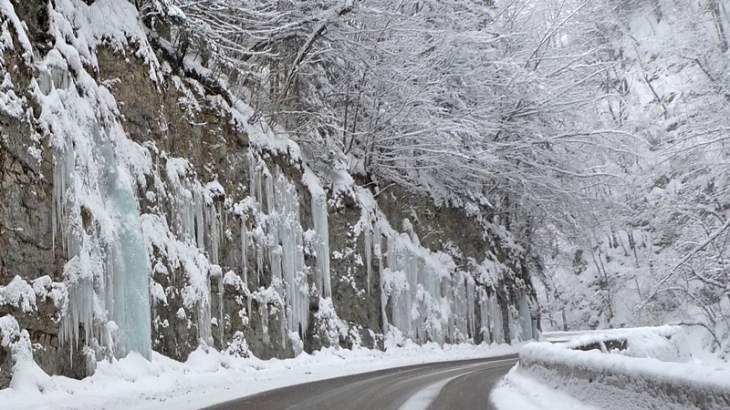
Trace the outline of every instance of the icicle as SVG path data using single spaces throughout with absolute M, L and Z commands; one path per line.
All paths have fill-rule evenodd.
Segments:
M 208 346 L 212 345 L 211 340 L 211 312 L 209 300 L 199 300 L 196 304 L 197 316 L 198 340 L 204 342 Z M 207 288 L 210 289 L 210 284 L 208 280 L 208 284 Z
M 274 245 L 269 247 L 269 258 L 271 266 L 272 277 L 281 281 L 282 280 L 282 255 L 283 251 L 281 245 Z M 283 294 L 280 295 L 283 296 Z
M 204 202 L 201 194 L 198 189 L 193 191 L 193 200 L 195 223 L 196 230 L 195 235 L 197 246 L 200 250 L 205 250 L 205 229 L 204 206 Z
M 522 334 L 522 330 L 520 317 L 518 309 L 519 302 L 518 300 L 516 305 L 508 304 L 508 319 L 509 341 L 515 340 L 520 338 Z
M 321 297 L 326 298 L 331 296 L 330 260 L 329 255 L 329 236 L 328 225 L 327 202 L 327 198 L 323 195 L 312 198 L 312 212 L 314 223 L 314 227 L 317 234 L 317 238 L 315 244 L 317 256 L 317 267 L 318 279 L 317 284 L 320 288 Z M 368 276 L 368 293 L 369 291 L 369 274 Z
M 526 295 L 523 293 L 519 302 L 519 311 L 521 330 L 521 340 L 524 341 L 529 340 L 533 338 L 532 329 L 532 320 L 530 312 L 528 300 Z
M 218 289 L 219 305 L 218 303 L 219 310 L 218 325 L 220 345 L 220 349 L 224 349 L 224 332 L 225 328 L 224 311 L 224 293 L 223 274 L 218 279 Z
M 242 275 L 242 279 L 247 288 L 248 285 L 248 269 L 247 260 L 248 238 L 248 232 L 244 218 L 241 221 L 241 259 Z
M 61 323 L 60 330 L 60 339 L 62 343 L 72 341 L 77 348 L 79 344 L 79 325 L 83 326 L 84 332 L 84 344 L 89 346 L 93 330 L 93 306 L 94 302 L 93 297 L 93 284 L 91 280 L 87 279 L 81 279 L 68 289 L 69 304 L 68 309 Z M 65 273 L 69 266 L 78 260 L 70 260 L 64 269 Z
M 209 226 L 210 250 L 209 254 L 212 263 L 218 265 L 220 264 L 219 257 L 219 252 L 221 232 L 221 226 L 220 221 L 221 211 L 218 204 L 214 202 L 206 207 L 206 213 Z
M 259 300 L 259 313 L 261 317 L 263 340 L 264 345 L 270 345 L 270 337 L 268 329 L 269 323 L 269 310 L 268 305 L 266 300 Z
M 212 252 L 214 255 L 214 263 L 220 265 L 220 241 L 226 227 L 224 223 L 222 208 L 222 204 L 218 201 L 213 204 L 216 209 L 215 226 L 212 230 Z M 221 269 L 218 280 L 219 308 L 219 315 L 218 322 L 219 332 L 220 348 L 224 349 L 224 334 L 225 328 L 224 305 L 224 276 Z
M 392 309 L 393 325 L 403 332 L 406 337 L 412 338 L 415 336 L 414 327 L 418 318 L 414 318 L 414 297 L 417 289 L 418 281 L 418 270 L 416 257 L 408 247 L 397 247 L 397 240 L 388 240 L 388 268 L 394 272 L 400 271 L 404 275 L 408 286 L 395 295 L 392 304 Z
M 484 342 L 490 343 L 495 340 L 492 337 L 489 325 L 490 321 L 489 299 L 485 288 L 479 287 L 479 303 L 481 322 L 481 327 L 480 332 L 482 336 Z
M 241 257 L 242 275 L 242 279 L 247 300 L 247 313 L 249 316 L 252 314 L 251 309 L 251 295 L 248 289 L 248 260 L 247 256 L 248 244 L 248 231 L 246 226 L 245 219 L 242 218 L 241 223 Z
M 489 313 L 490 330 L 492 335 L 492 341 L 499 343 L 504 343 L 503 320 L 503 316 L 502 309 L 494 292 L 494 289 L 489 297 L 488 307 Z
M 415 263 L 414 268 L 416 276 L 416 282 L 417 296 L 415 293 L 413 298 L 417 298 L 419 316 L 413 324 L 414 328 L 420 329 L 417 338 L 420 343 L 424 343 L 430 340 L 443 345 L 445 331 L 441 314 L 446 312 L 441 312 L 440 279 L 433 267 L 427 263 L 425 259 L 409 250 L 411 256 Z
M 257 285 L 260 286 L 263 273 L 264 257 L 264 234 L 259 227 L 258 234 L 258 239 L 256 243 L 256 250 L 257 272 Z
M 295 188 L 283 177 L 277 168 L 274 184 L 276 198 L 275 205 L 278 218 L 278 238 L 281 245 L 281 272 L 286 288 L 285 300 L 291 312 L 287 319 L 293 331 L 301 330 L 301 334 L 307 330 L 309 315 L 309 292 L 303 251 L 304 247 L 303 240 L 303 233 L 299 218 L 299 203 Z
M 256 242 L 257 270 L 260 279 L 262 273 L 264 255 L 268 256 L 272 277 L 272 286 L 284 302 L 284 311 L 281 319 L 282 343 L 291 335 L 287 329 L 303 334 L 308 327 L 309 315 L 309 287 L 307 283 L 307 275 L 309 271 L 304 262 L 304 238 L 299 216 L 299 203 L 296 188 L 281 173 L 278 166 L 273 174 L 269 174 L 263 163 L 259 163 L 250 155 L 250 191 L 257 204 L 254 212 L 263 213 L 263 203 L 266 203 L 266 215 L 260 215 L 253 236 Z M 322 259 L 317 261 L 321 266 L 323 291 L 329 293 L 329 260 Z M 321 212 L 315 212 L 317 232 L 324 236 L 329 236 L 326 232 L 327 226 L 326 203 L 323 216 Z M 318 253 L 328 256 L 328 242 L 319 241 Z
M 462 341 L 466 338 L 468 331 L 467 326 L 467 319 L 468 311 L 465 279 L 462 273 L 459 272 L 453 280 L 453 283 L 451 287 L 453 326 L 453 328 L 449 330 L 453 341 Z
M 65 220 L 64 215 L 66 214 L 65 207 L 66 179 L 67 170 L 63 163 L 64 161 L 64 156 L 58 149 L 54 148 L 53 151 L 53 179 L 52 222 L 52 248 L 55 255 L 57 231 L 57 229 L 60 223 Z M 63 251 L 66 252 L 66 246 L 62 244 Z
M 275 209 L 274 200 L 275 199 L 274 194 L 274 182 L 272 176 L 268 176 L 265 180 L 264 184 L 265 186 L 265 198 L 267 207 L 266 212 L 269 214 L 273 213 Z
M 451 342 L 454 342 L 457 335 L 458 325 L 458 289 L 456 288 L 457 282 L 456 278 L 453 277 L 445 278 L 445 294 L 446 304 L 449 309 L 446 319 L 446 326 L 445 332 Z
M 70 192 L 69 182 L 72 182 L 76 178 L 75 171 L 75 160 L 76 154 L 72 145 L 64 141 L 63 147 L 53 149 L 54 178 L 53 197 L 54 216 L 53 241 L 55 250 L 55 240 L 57 227 L 60 226 L 61 243 L 65 258 L 70 259 L 80 253 L 81 241 L 80 232 L 74 230 L 75 226 L 71 224 L 72 215 L 69 215 L 71 202 L 76 200 L 74 192 Z
M 476 292 L 474 279 L 467 274 L 465 274 L 467 282 L 467 307 L 468 317 L 467 315 L 468 332 L 467 336 L 473 339 L 477 332 L 476 327 L 475 308 L 476 310 L 475 301 L 475 294 Z
M 372 263 L 373 241 L 373 234 L 371 230 L 370 224 L 367 226 L 363 227 L 364 235 L 364 247 L 366 267 L 367 281 L 367 290 L 368 296 L 370 293 L 371 284 L 372 268 Z
M 383 333 L 386 334 L 389 332 L 389 326 L 386 309 L 388 298 L 384 291 L 384 265 L 382 249 L 382 238 L 379 225 L 377 219 L 374 221 L 374 230 L 373 234 L 374 240 L 373 251 L 378 261 L 379 286 L 381 297 L 381 310 L 382 324 L 381 324 Z

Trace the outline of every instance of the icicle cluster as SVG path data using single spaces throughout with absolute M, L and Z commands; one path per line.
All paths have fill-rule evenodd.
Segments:
M 452 335 L 452 340 L 459 341 L 467 340 L 473 337 L 476 332 L 475 307 L 475 283 L 471 275 L 465 272 L 458 271 L 449 278 L 448 292 L 451 313 L 448 325 L 449 334 Z
M 420 343 L 428 341 L 456 343 L 472 339 L 480 333 L 483 341 L 500 343 L 511 339 L 527 340 L 533 338 L 534 330 L 527 296 L 522 295 L 513 306 L 499 300 L 494 289 L 496 279 L 489 276 L 498 274 L 490 271 L 509 268 L 486 259 L 481 265 L 473 266 L 481 281 L 479 287 L 471 273 L 458 269 L 451 256 L 441 253 L 434 253 L 422 247 L 410 224 L 404 220 L 404 233 L 395 232 L 383 217 L 375 218 L 376 211 L 365 212 L 361 220 L 363 238 L 365 246 L 365 262 L 369 281 L 372 274 L 373 257 L 377 259 L 379 270 L 383 319 L 383 330 L 387 335 L 390 326 L 396 327 L 402 336 Z M 504 332 L 504 317 L 508 320 L 509 335 Z M 381 248 L 383 239 L 386 244 L 386 253 Z
M 483 339 L 488 342 L 496 342 L 500 343 L 504 341 L 503 321 L 502 310 L 498 302 L 495 292 L 493 290 L 489 295 L 485 288 L 480 288 L 480 294 L 479 303 L 482 322 L 482 328 L 480 329 Z
M 330 260 L 327 203 L 327 199 L 325 194 L 315 196 L 313 195 L 311 203 L 314 226 L 316 234 L 315 243 L 315 247 L 317 262 L 317 266 L 315 279 L 315 283 L 319 290 L 319 294 L 324 298 L 331 298 Z
M 212 322 L 218 326 L 219 340 L 223 340 L 225 324 L 223 318 L 224 279 L 220 261 L 221 241 L 226 230 L 225 191 L 217 181 L 213 181 L 204 186 L 196 179 L 190 163 L 183 159 L 166 157 L 166 169 L 168 192 L 172 207 L 169 217 L 172 221 L 172 228 L 175 238 L 156 238 L 155 229 L 146 229 L 147 239 L 161 249 L 175 269 L 180 266 L 184 268 L 188 283 L 183 290 L 184 306 L 188 309 L 195 309 L 197 320 L 198 339 L 208 345 L 212 345 Z M 213 320 L 211 309 L 211 277 L 217 277 L 219 305 L 218 318 Z
M 285 302 L 286 316 L 282 323 L 282 337 L 288 336 L 290 331 L 302 337 L 309 324 L 309 303 L 310 289 L 308 283 L 310 268 L 305 265 L 304 254 L 304 234 L 300 220 L 299 197 L 294 186 L 281 172 L 278 166 L 271 173 L 265 163 L 251 154 L 250 159 L 251 168 L 250 191 L 254 203 L 252 207 L 255 216 L 252 220 L 253 226 L 251 234 L 256 253 L 256 266 L 260 283 L 264 264 L 268 261 L 272 276 L 272 286 L 276 289 L 280 299 Z M 318 237 L 315 245 L 318 255 L 329 255 L 328 244 L 326 205 L 316 204 L 317 197 L 312 205 Z M 329 280 L 329 259 L 318 257 L 317 277 L 316 284 L 321 287 L 322 296 L 331 294 Z M 249 241 L 245 238 L 243 246 L 247 247 Z M 242 252 L 247 255 L 247 249 Z
M 443 344 L 447 338 L 457 337 L 452 318 L 452 307 L 462 307 L 466 305 L 466 300 L 461 302 L 462 295 L 454 292 L 449 285 L 448 270 L 441 264 L 432 260 L 431 255 L 422 248 L 416 248 L 406 234 L 401 234 L 387 239 L 387 261 L 388 275 L 397 285 L 391 287 L 390 298 L 392 325 L 398 328 L 405 336 L 422 343 L 428 340 Z M 442 293 L 442 280 L 445 284 Z

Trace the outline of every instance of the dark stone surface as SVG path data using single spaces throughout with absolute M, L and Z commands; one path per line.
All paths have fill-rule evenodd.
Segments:
M 44 54 L 53 46 L 53 38 L 49 33 L 50 24 L 49 5 L 49 0 L 10 0 L 17 15 L 21 21 L 26 23 L 28 36 L 35 48 Z
M 52 153 L 36 128 L 35 119 L 32 115 L 16 118 L 0 112 L 0 286 L 8 285 L 17 275 L 28 282 L 46 275 L 56 282 L 61 280 L 61 270 L 64 262 L 60 239 L 54 237 L 52 192 L 53 188 Z M 74 375 L 75 370 L 69 361 L 60 360 L 64 348 L 58 344 L 58 311 L 52 300 L 37 297 L 37 310 L 28 313 L 12 305 L 0 305 L 0 317 L 10 314 L 18 321 L 20 328 L 28 331 L 32 342 L 38 344 L 33 358 L 46 373 Z M 26 100 L 24 109 L 31 113 L 39 115 L 39 109 L 28 89 L 35 70 L 19 54 L 20 46 L 13 50 L 6 50 L 3 58 L 17 95 Z M 47 14 L 44 10 L 47 5 L 45 1 L 12 2 L 20 18 L 26 22 L 32 41 L 43 42 L 42 30 L 47 30 Z M 9 350 L 0 350 L 0 389 L 8 386 L 12 364 Z M 14 43 L 18 45 L 16 33 L 11 31 Z M 86 367 L 75 373 L 84 377 Z M 31 150 L 40 153 L 39 157 L 32 155 Z

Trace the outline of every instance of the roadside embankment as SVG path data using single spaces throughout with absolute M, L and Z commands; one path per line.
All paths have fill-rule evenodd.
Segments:
M 681 328 L 662 327 L 606 332 L 581 336 L 566 343 L 554 344 L 545 342 L 528 344 L 521 350 L 519 363 L 510 373 L 491 396 L 499 408 L 499 398 L 505 396 L 505 390 L 530 392 L 519 387 L 528 379 L 557 392 L 567 395 L 585 405 L 607 410 L 658 409 L 683 409 L 719 410 L 730 408 L 730 371 L 725 368 L 716 368 L 691 362 L 691 356 L 681 350 Z M 542 397 L 536 408 L 557 408 L 553 399 L 553 406 L 544 407 L 546 397 Z

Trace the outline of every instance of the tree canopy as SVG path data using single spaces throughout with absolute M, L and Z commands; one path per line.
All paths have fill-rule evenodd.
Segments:
M 730 80 L 728 66 L 727 14 L 725 0 L 509 0 L 505 1 L 453 0 L 137 0 L 144 19 L 151 25 L 163 22 L 170 27 L 169 46 L 181 59 L 207 67 L 233 94 L 255 108 L 259 119 L 298 140 L 315 171 L 342 166 L 377 188 L 393 182 L 430 195 L 442 206 L 479 205 L 493 221 L 508 227 L 535 256 L 535 270 L 545 282 L 547 310 L 560 311 L 577 299 L 558 276 L 590 273 L 585 290 L 600 295 L 589 307 L 606 327 L 624 325 L 616 297 L 622 295 L 640 322 L 667 321 L 667 315 L 641 312 L 683 310 L 672 319 L 696 322 L 711 330 L 717 346 L 728 351 L 730 304 L 728 254 L 728 163 L 727 131 L 730 127 Z

